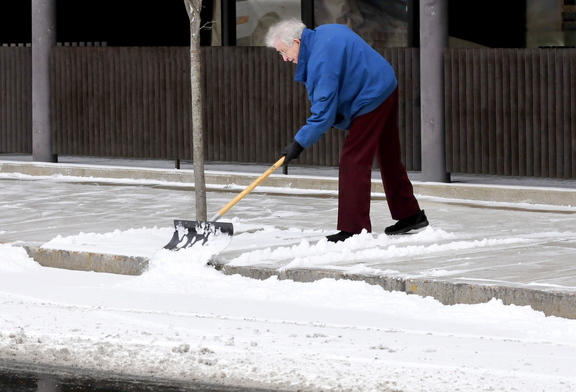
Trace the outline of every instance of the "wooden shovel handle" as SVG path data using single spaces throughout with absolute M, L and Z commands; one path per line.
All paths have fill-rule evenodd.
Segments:
M 254 181 L 250 185 L 218 211 L 218 215 L 221 216 L 223 215 L 238 202 L 243 198 L 262 182 L 271 174 L 281 166 L 284 162 L 286 156 L 282 156 L 282 157 Z

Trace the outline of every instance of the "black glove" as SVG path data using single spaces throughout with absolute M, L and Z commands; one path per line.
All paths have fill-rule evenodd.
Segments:
M 291 161 L 294 159 L 298 159 L 301 153 L 304 149 L 297 141 L 295 141 L 290 144 L 286 146 L 282 153 L 282 155 L 286 157 L 285 158 L 284 165 L 286 165 Z

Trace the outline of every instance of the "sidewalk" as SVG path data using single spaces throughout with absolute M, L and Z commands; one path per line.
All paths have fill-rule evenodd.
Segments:
M 576 318 L 576 188 L 573 181 L 532 181 L 516 179 L 491 179 L 492 183 L 479 183 L 478 178 L 462 177 L 449 184 L 419 182 L 416 174 L 411 173 L 421 207 L 425 209 L 431 223 L 430 231 L 424 236 L 417 235 L 392 238 L 381 235 L 386 226 L 392 224 L 379 180 L 375 180 L 372 212 L 375 243 L 351 244 L 344 258 L 335 257 L 329 264 L 301 267 L 295 258 L 260 258 L 256 261 L 244 256 L 260 251 L 238 239 L 247 238 L 249 230 L 234 238 L 235 244 L 224 251 L 214 260 L 216 267 L 226 273 L 265 279 L 271 276 L 305 282 L 323 278 L 352 279 L 380 285 L 385 289 L 433 297 L 446 304 L 484 302 L 496 297 L 507 304 L 528 305 L 549 315 Z M 33 258 L 45 266 L 130 274 L 141 274 L 149 261 L 143 256 L 61 250 L 42 249 L 42 245 L 58 236 L 73 236 L 83 232 L 100 233 L 144 227 L 170 227 L 173 219 L 194 217 L 193 173 L 188 166 L 176 171 L 166 162 L 147 166 L 148 162 L 75 159 L 79 162 L 48 164 L 29 162 L 24 158 L 0 157 L 1 208 L 0 225 L 0 243 L 14 243 L 26 247 Z M 279 170 L 229 212 L 230 216 L 261 226 L 283 228 L 293 227 L 315 230 L 308 241 L 315 243 L 322 238 L 321 230 L 334 232 L 337 182 L 335 170 L 293 167 L 287 176 Z M 210 216 L 268 167 L 212 165 L 205 167 Z M 273 251 L 278 247 L 297 245 L 301 238 L 274 240 L 265 246 Z M 314 253 L 298 257 L 313 260 Z

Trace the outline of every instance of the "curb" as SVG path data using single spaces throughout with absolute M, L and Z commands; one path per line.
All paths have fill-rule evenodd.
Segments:
M 541 311 L 547 316 L 553 316 L 571 319 L 576 319 L 576 293 L 570 293 L 538 290 L 501 286 L 487 286 L 465 283 L 454 283 L 424 279 L 407 279 L 395 277 L 341 273 L 337 271 L 324 270 L 292 269 L 280 271 L 269 268 L 258 268 L 231 266 L 223 264 L 214 264 L 215 268 L 227 275 L 237 275 L 262 280 L 275 276 L 280 280 L 289 280 L 306 283 L 327 278 L 339 280 L 363 281 L 369 284 L 381 286 L 385 290 L 390 292 L 395 291 L 418 295 L 422 297 L 432 297 L 445 305 L 486 303 L 493 299 L 501 300 L 505 305 L 528 306 L 537 311 Z
M 141 275 L 148 267 L 149 260 L 144 257 L 137 257 L 97 253 L 50 249 L 46 249 L 35 246 L 23 246 L 29 256 L 42 266 L 47 267 L 84 271 L 88 271 L 128 275 Z
M 442 183 L 413 181 L 413 187 L 416 194 L 426 196 L 492 202 L 522 203 L 558 206 L 576 206 L 576 189 L 552 188 L 548 187 L 542 188 L 502 185 L 484 185 L 460 183 Z M 0 173 L 9 174 L 20 174 L 32 176 L 52 176 L 59 175 L 93 179 L 142 180 L 168 182 L 193 185 L 195 180 L 193 170 L 138 168 L 103 166 L 99 167 L 90 165 L 28 162 L 18 162 L 0 161 Z M 266 179 L 264 185 L 268 187 L 283 188 L 316 191 L 338 191 L 338 179 L 334 177 L 325 177 L 298 175 L 285 175 L 275 173 Z M 205 176 L 206 184 L 213 186 L 249 186 L 260 174 L 206 171 Z M 384 190 L 380 180 L 372 180 L 372 192 L 384 194 Z
M 422 297 L 432 297 L 445 305 L 486 303 L 493 299 L 501 300 L 505 305 L 528 306 L 549 316 L 563 317 L 569 319 L 576 319 L 576 293 L 556 292 L 495 285 L 491 286 L 465 283 L 455 283 L 426 279 L 408 279 L 378 275 L 349 274 L 330 270 L 288 269 L 280 271 L 272 268 L 235 266 L 216 263 L 210 263 L 215 269 L 227 275 L 239 275 L 254 279 L 265 280 L 276 275 L 279 280 L 291 280 L 296 282 L 308 283 L 323 279 L 361 281 L 373 285 L 377 285 L 390 292 L 395 291 L 418 295 Z M 83 271 L 101 272 L 136 276 L 145 273 L 150 261 L 144 257 L 138 257 L 40 248 L 35 246 L 23 246 L 29 256 L 44 267 L 49 267 Z
M 555 206 L 576 206 L 576 190 L 571 189 L 549 188 L 538 188 L 518 186 L 488 185 L 456 184 L 414 182 L 413 186 L 415 194 L 453 199 L 463 199 L 479 201 L 492 202 L 520 203 L 550 205 Z

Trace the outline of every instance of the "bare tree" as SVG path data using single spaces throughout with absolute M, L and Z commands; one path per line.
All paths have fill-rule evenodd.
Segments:
M 200 40 L 200 33 L 201 23 L 200 12 L 202 8 L 202 0 L 184 0 L 190 23 L 191 91 L 192 126 L 193 138 L 193 156 L 195 183 L 196 213 L 196 220 L 201 221 L 207 221 L 206 194 L 206 190 L 204 168 L 204 145 L 203 136 L 204 130 L 202 116 L 203 103 L 201 85 L 201 63 Z

